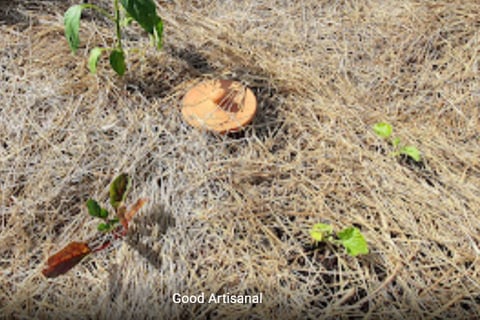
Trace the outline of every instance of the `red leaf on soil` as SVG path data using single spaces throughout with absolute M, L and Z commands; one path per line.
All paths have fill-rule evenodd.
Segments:
M 47 260 L 47 266 L 42 272 L 45 277 L 49 278 L 53 278 L 63 274 L 67 272 L 77 264 L 87 255 L 92 251 L 86 243 L 76 242 L 72 242 L 65 247 L 61 250 L 52 256 Z

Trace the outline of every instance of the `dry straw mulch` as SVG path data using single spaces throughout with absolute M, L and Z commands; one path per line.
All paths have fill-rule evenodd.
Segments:
M 76 57 L 70 54 L 63 36 L 62 14 L 72 1 L 29 1 L 0 2 L 0 314 L 6 318 L 244 318 L 261 319 L 365 317 L 371 319 L 480 318 L 480 80 L 480 6 L 478 1 L 157 1 L 165 24 L 165 48 L 161 51 L 151 50 L 146 36 L 135 26 L 126 33 L 125 45 L 142 49 L 129 55 L 129 73 L 120 80 L 102 60 L 97 77 L 87 73 L 86 60 L 90 47 L 113 43 L 111 26 L 97 14 L 87 13 L 82 21 L 82 47 Z M 110 250 L 88 258 L 65 275 L 48 281 L 40 273 L 48 256 L 73 240 L 87 240 L 95 231 L 95 221 L 87 216 L 85 202 L 89 197 L 106 200 L 108 183 L 118 172 L 128 172 L 135 180 L 131 197 L 149 197 L 148 205 L 138 214 L 127 240 Z M 181 120 L 180 102 L 187 89 L 202 79 L 219 77 L 239 80 L 253 89 L 259 99 L 259 115 L 243 134 L 219 136 L 191 129 Z M 340 248 L 328 246 L 313 248 L 307 232 L 315 222 L 329 222 L 337 229 L 355 224 L 367 237 L 371 253 L 357 258 L 348 257 Z M 263 304 L 176 305 L 171 301 L 173 293 L 263 293 Z M 393 124 L 396 135 L 423 151 L 422 164 L 389 156 L 389 145 L 375 137 L 370 127 L 382 119 Z M 166 229 L 165 218 L 169 216 L 176 222 Z M 110 1 L 104 0 L 99 4 L 108 8 Z

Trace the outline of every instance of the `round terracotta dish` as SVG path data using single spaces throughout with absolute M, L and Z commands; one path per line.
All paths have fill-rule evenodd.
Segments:
M 234 132 L 240 130 L 252 121 L 257 109 L 257 101 L 252 91 L 241 84 L 241 83 L 229 80 L 208 80 L 200 83 L 188 91 L 183 100 L 182 113 L 186 122 L 195 127 L 209 130 L 221 133 Z

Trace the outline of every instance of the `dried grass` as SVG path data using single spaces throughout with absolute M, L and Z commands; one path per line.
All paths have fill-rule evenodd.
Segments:
M 62 14 L 70 2 L 32 1 L 10 4 L 9 10 L 23 19 L 8 19 L 4 3 L 0 23 L 0 310 L 4 318 L 280 318 L 342 318 L 352 317 L 410 319 L 427 318 L 480 318 L 480 147 L 480 101 L 479 56 L 480 5 L 475 1 L 185 1 L 159 2 L 166 29 L 164 51 L 152 50 L 138 28 L 128 31 L 126 45 L 144 50 L 129 56 L 129 74 L 121 80 L 102 63 L 97 77 L 88 74 L 85 61 L 90 47 L 113 42 L 108 24 L 92 13 L 82 20 L 82 50 L 73 58 L 63 38 Z M 135 181 L 131 197 L 148 196 L 149 204 L 136 218 L 128 240 L 110 251 L 94 255 L 62 277 L 47 281 L 40 273 L 48 256 L 72 240 L 87 240 L 95 231 L 95 222 L 87 216 L 84 204 L 88 197 L 106 199 L 108 182 L 119 172 L 129 172 Z M 185 90 L 202 79 L 218 77 L 238 79 L 255 90 L 260 104 L 259 116 L 243 134 L 217 136 L 192 129 L 182 122 L 179 106 Z M 340 249 L 326 246 L 313 251 L 307 232 L 315 222 L 330 222 L 336 229 L 354 224 L 360 228 L 370 243 L 371 254 L 357 258 L 348 257 Z M 370 125 L 384 119 L 394 125 L 396 135 L 423 151 L 423 166 L 388 156 L 388 146 L 373 135 Z M 178 305 L 171 303 L 174 292 L 187 294 L 210 293 L 264 293 L 263 305 Z M 176 224 L 165 230 L 165 215 L 174 217 Z

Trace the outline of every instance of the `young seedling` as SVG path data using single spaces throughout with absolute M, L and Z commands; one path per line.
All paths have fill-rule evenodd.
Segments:
M 124 203 L 131 184 L 130 178 L 125 174 L 121 174 L 110 184 L 110 203 L 115 211 L 116 217 L 109 219 L 109 211 L 98 204 L 98 202 L 92 199 L 87 200 L 86 205 L 90 215 L 103 221 L 96 227 L 101 234 L 94 237 L 87 242 L 72 242 L 48 259 L 46 268 L 42 270 L 43 275 L 48 278 L 53 278 L 65 273 L 75 266 L 86 256 L 90 254 L 104 249 L 111 245 L 114 241 L 125 236 L 128 229 L 128 224 L 136 213 L 143 207 L 147 200 L 145 199 L 140 199 L 128 210 Z
M 414 161 L 419 162 L 421 161 L 421 154 L 419 150 L 414 146 L 406 145 L 406 146 L 401 144 L 401 140 L 397 137 L 393 138 L 391 137 L 393 130 L 392 126 L 388 123 L 384 122 L 379 122 L 374 125 L 373 129 L 377 136 L 384 139 L 389 140 L 393 147 L 392 156 L 396 157 L 400 155 L 404 155 L 409 157 L 413 159 Z
M 341 245 L 345 248 L 347 253 L 351 256 L 356 256 L 362 254 L 368 254 L 369 251 L 367 243 L 364 237 L 358 228 L 352 227 L 346 228 L 335 234 L 331 225 L 320 223 L 316 223 L 310 231 L 310 235 L 315 242 L 326 242 L 331 243 L 337 245 Z
M 102 8 L 90 3 L 75 5 L 69 8 L 65 13 L 64 17 L 65 35 L 72 53 L 75 54 L 78 49 L 80 42 L 80 38 L 79 34 L 81 13 L 83 9 L 93 9 L 112 21 L 115 25 L 116 41 L 115 46 L 104 48 L 96 47 L 91 50 L 88 61 L 88 66 L 91 73 L 96 73 L 98 61 L 104 51 L 110 52 L 109 57 L 110 65 L 118 75 L 122 76 L 126 72 L 125 51 L 122 45 L 122 27 L 127 26 L 134 20 L 148 33 L 155 43 L 159 50 L 162 46 L 163 21 L 156 13 L 156 7 L 153 0 L 113 0 L 113 15 Z

